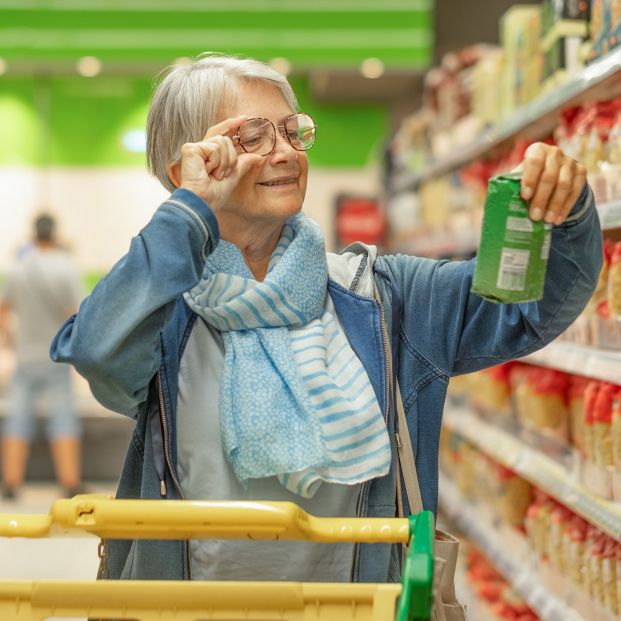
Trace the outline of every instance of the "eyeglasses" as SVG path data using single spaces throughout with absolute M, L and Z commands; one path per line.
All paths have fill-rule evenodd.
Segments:
M 244 122 L 238 129 L 237 134 L 232 137 L 233 142 L 241 147 L 245 152 L 265 156 L 269 155 L 274 150 L 276 143 L 276 130 L 278 130 L 284 139 L 297 151 L 306 151 L 314 146 L 316 139 L 316 126 L 313 120 L 308 114 L 298 113 L 287 117 L 278 125 L 274 125 L 270 120 L 262 118 L 251 118 Z

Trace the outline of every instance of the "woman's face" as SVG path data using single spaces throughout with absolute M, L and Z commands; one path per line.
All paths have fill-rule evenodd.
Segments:
M 301 210 L 306 192 L 308 169 L 308 160 L 305 152 L 295 150 L 278 131 L 274 151 L 262 158 L 261 166 L 251 168 L 249 172 L 241 178 L 239 184 L 232 193 L 224 211 L 230 215 L 253 221 L 266 219 L 284 221 Z M 284 119 L 295 112 L 290 108 L 277 87 L 265 83 L 240 80 L 237 102 L 228 109 L 221 120 L 240 115 L 246 115 L 250 118 L 258 117 L 268 119 L 275 125 L 280 125 Z M 286 183 L 273 184 L 277 179 Z M 238 153 L 243 157 L 242 151 L 238 147 Z

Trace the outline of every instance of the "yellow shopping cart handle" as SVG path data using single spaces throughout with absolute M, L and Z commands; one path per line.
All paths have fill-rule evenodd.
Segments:
M 434 522 L 432 512 L 424 511 L 409 518 L 339 518 L 317 517 L 307 513 L 295 504 L 287 502 L 256 502 L 136 500 L 114 499 L 99 495 L 81 495 L 74 498 L 54 501 L 49 515 L 0 514 L 0 537 L 42 537 L 79 530 L 104 538 L 125 539 L 186 539 L 219 538 L 276 540 L 280 539 L 325 542 L 410 543 L 403 570 L 401 595 L 399 599 L 396 621 L 429 621 L 432 603 Z
M 81 495 L 71 499 L 55 500 L 48 515 L 22 515 L 0 514 L 0 537 L 44 537 L 78 529 L 104 538 L 127 539 L 196 539 L 207 538 L 304 540 L 322 542 L 340 542 L 407 543 L 411 535 L 408 518 L 339 518 L 317 517 L 309 514 L 292 502 L 252 502 L 153 500 L 117 500 L 99 495 Z

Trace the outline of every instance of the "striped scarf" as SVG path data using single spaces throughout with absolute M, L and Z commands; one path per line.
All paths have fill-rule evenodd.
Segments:
M 376 396 L 365 371 L 334 316 L 324 309 L 327 292 L 327 264 L 323 239 L 318 225 L 301 213 L 290 218 L 272 255 L 265 280 L 258 283 L 246 266 L 239 248 L 222 240 L 206 262 L 203 279 L 184 296 L 190 308 L 223 333 L 225 357 L 220 389 L 219 411 L 223 446 L 237 478 L 245 487 L 249 479 L 276 476 L 287 489 L 303 497 L 312 497 L 322 481 L 352 485 L 387 473 L 390 465 L 389 438 Z

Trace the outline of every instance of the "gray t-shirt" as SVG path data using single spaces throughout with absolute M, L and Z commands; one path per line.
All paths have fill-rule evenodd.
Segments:
M 49 350 L 51 342 L 60 327 L 72 310 L 78 306 L 83 294 L 80 278 L 76 268 L 65 252 L 56 249 L 42 250 L 35 247 L 13 265 L 7 274 L 4 286 L 3 297 L 17 314 L 17 358 L 19 363 L 49 362 Z
M 305 499 L 290 492 L 274 477 L 251 480 L 246 490 L 237 479 L 222 447 L 220 436 L 219 401 L 219 388 L 224 359 L 221 336 L 198 317 L 180 363 L 177 420 L 178 471 L 182 489 L 186 499 L 247 501 L 252 500 L 287 501 L 294 502 L 313 515 L 337 517 L 355 517 L 360 485 L 347 486 L 323 482 L 313 498 Z M 193 579 L 206 580 L 243 580 L 345 582 L 350 580 L 352 562 L 353 544 L 334 544 L 292 541 L 198 540 L 191 542 Z M 330 300 L 327 305 L 336 317 Z

